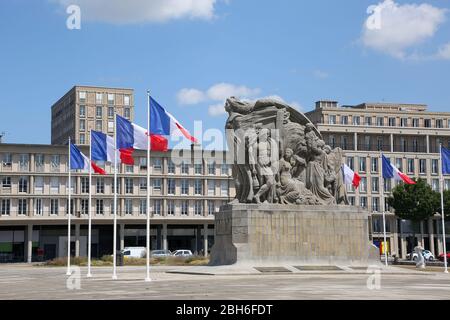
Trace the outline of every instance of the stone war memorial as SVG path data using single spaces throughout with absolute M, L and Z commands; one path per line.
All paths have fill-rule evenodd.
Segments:
M 241 101 L 232 97 L 227 100 L 225 108 L 229 115 L 225 126 L 232 164 L 233 178 L 236 188 L 236 198 L 230 203 L 222 207 L 215 217 L 215 243 L 212 249 L 210 265 L 269 264 L 335 265 L 364 266 L 379 262 L 378 250 L 369 242 L 368 212 L 362 208 L 349 205 L 342 170 L 345 155 L 340 148 L 333 149 L 322 140 L 322 135 L 305 115 L 286 104 L 272 99 L 259 100 L 253 103 Z

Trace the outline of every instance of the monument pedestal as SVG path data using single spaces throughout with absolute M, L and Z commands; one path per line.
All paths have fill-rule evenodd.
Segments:
M 376 248 L 369 242 L 368 223 L 368 212 L 360 207 L 350 206 L 310 206 L 267 204 L 260 205 L 252 204 L 230 204 L 222 207 L 215 217 L 215 241 L 211 254 L 210 265 L 253 264 L 267 264 L 320 265 L 334 265 L 363 266 L 380 263 L 379 254 Z

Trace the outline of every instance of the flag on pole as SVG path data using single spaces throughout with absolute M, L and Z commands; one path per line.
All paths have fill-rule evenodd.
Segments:
M 416 182 L 414 181 L 405 174 L 403 173 L 399 170 L 393 165 L 390 162 L 383 154 L 382 157 L 382 170 L 383 178 L 386 179 L 393 179 L 398 181 L 402 181 L 407 184 L 416 184 Z
M 144 150 L 148 150 L 148 142 L 149 136 L 147 130 L 141 127 L 118 115 L 116 115 L 116 124 L 117 147 L 120 152 L 120 158 L 123 163 L 132 165 L 134 162 L 133 153 L 135 149 Z M 167 152 L 168 148 L 168 139 L 156 134 L 150 134 L 150 140 L 151 150 L 156 151 Z
M 442 172 L 444 175 L 449 174 L 450 174 L 450 150 L 443 147 L 441 147 L 442 165 Z
M 170 136 L 174 131 L 178 130 L 189 140 L 194 143 L 196 143 L 199 141 L 194 137 L 168 112 L 157 102 L 153 98 L 149 96 L 150 102 L 150 130 L 151 134 L 161 135 L 166 136 Z
M 361 180 L 361 178 L 358 173 L 355 172 L 349 167 L 345 164 L 343 164 L 342 169 L 344 177 L 345 184 L 349 185 L 353 185 L 356 188 L 358 188 Z
M 84 170 L 89 170 L 89 166 L 90 164 L 94 172 L 98 174 L 104 175 L 106 174 L 105 170 L 104 170 L 98 166 L 80 151 L 75 145 L 71 143 L 70 147 L 71 151 L 70 156 L 70 169 L 73 170 L 77 169 Z

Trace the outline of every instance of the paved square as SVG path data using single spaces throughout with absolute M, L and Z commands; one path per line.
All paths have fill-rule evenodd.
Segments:
M 152 267 L 152 283 L 143 282 L 145 275 L 145 267 L 123 267 L 118 269 L 118 281 L 111 280 L 111 268 L 93 268 L 93 278 L 86 279 L 86 268 L 81 268 L 80 290 L 69 290 L 66 285 L 67 279 L 65 268 L 55 267 L 51 268 L 21 265 L 0 265 L 0 299 L 153 299 L 161 299 L 165 300 L 176 299 L 202 300 L 213 299 L 223 300 L 236 299 L 377 299 L 450 299 L 450 275 L 441 273 L 417 273 L 407 270 L 403 273 L 381 275 L 381 290 L 368 290 L 367 285 L 368 274 L 344 272 L 336 273 L 316 272 L 277 274 L 218 275 L 167 273 L 167 271 L 180 270 L 180 267 Z

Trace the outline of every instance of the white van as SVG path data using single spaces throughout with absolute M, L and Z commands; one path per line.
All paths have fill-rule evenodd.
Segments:
M 146 252 L 146 248 L 144 247 L 125 247 L 122 251 L 124 257 L 133 258 L 142 258 L 145 256 Z

